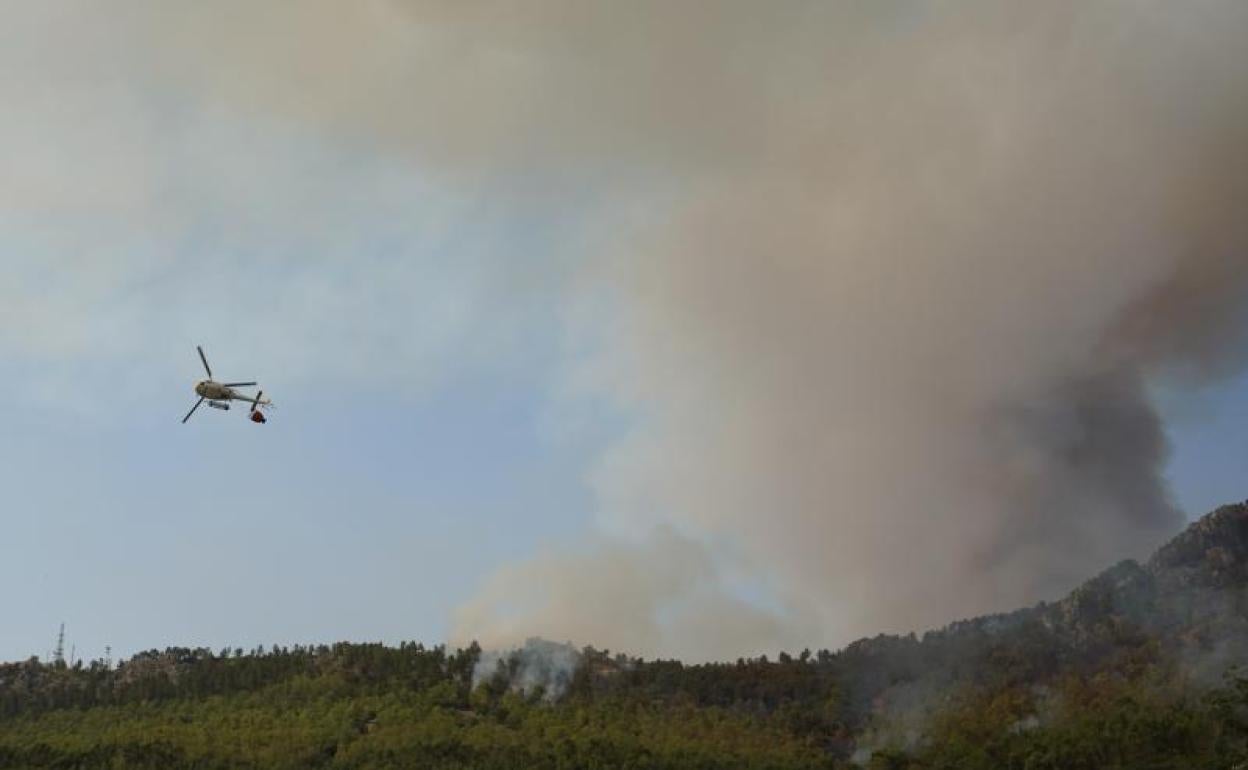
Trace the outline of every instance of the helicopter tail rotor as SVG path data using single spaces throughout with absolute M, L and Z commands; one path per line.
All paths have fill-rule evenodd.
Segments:
M 267 421 L 259 407 L 263 405 L 262 399 L 263 393 L 261 389 L 257 394 L 252 403 L 250 414 L 250 419 L 256 423 L 264 423 Z

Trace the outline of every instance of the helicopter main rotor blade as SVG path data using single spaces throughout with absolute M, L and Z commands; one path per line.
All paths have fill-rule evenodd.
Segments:
M 184 425 L 197 409 L 201 405 L 205 399 L 204 397 L 200 397 L 196 403 L 181 421 Z
M 212 373 L 201 346 L 197 346 L 197 350 L 210 380 L 212 379 Z
M 229 383 L 222 383 L 223 386 L 228 387 L 238 387 L 255 386 L 259 383 L 255 382 L 233 382 Z

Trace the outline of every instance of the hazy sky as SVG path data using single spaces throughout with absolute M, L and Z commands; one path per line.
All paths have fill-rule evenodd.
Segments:
M 1246 13 L 1238 2 L 1156 3 L 971 3 L 956 13 L 932 3 L 564 3 L 308 2 L 261 3 L 0 3 L 0 382 L 0 601 L 0 660 L 47 654 L 61 621 L 83 657 L 155 647 L 478 637 L 502 645 L 532 633 L 639 652 L 714 658 L 798 646 L 833 647 L 872 630 L 905 630 L 1054 595 L 1117 557 L 1141 555 L 1190 516 L 1243 497 L 1248 382 L 1242 374 L 1246 170 L 1231 153 L 1245 138 Z M 200 376 L 197 343 L 223 379 L 258 379 L 277 405 L 266 426 L 205 408 L 180 426 Z

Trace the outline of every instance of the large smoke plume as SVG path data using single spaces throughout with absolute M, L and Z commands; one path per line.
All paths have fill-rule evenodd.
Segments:
M 1054 595 L 1121 556 L 1140 555 L 1181 524 L 1162 477 L 1166 438 L 1149 393 L 1156 387 L 1194 388 L 1241 366 L 1248 263 L 1248 48 L 1248 6 L 1241 2 L 796 2 L 298 3 L 101 6 L 108 22 L 83 28 L 117 30 L 154 86 L 389 151 L 414 173 L 502 205 L 573 206 L 582 223 L 563 240 L 569 278 L 556 297 L 578 342 L 569 373 L 577 389 L 626 411 L 634 427 L 604 455 L 593 477 L 603 534 L 575 549 L 508 566 L 456 615 L 455 636 L 513 645 L 532 635 L 699 658 L 751 653 L 781 645 L 834 645 L 866 632 L 917 628 Z
M 650 649 L 714 657 L 772 644 L 835 643 L 870 631 L 911 629 L 1054 596 L 1118 558 L 1142 554 L 1181 525 L 1161 475 L 1167 442 L 1148 393 L 1153 386 L 1189 387 L 1237 368 L 1242 351 L 1243 301 L 1248 253 L 1245 81 L 1248 60 L 1234 39 L 1247 30 L 1242 6 L 966 4 L 951 13 L 916 4 L 857 16 L 827 4 L 793 13 L 779 29 L 726 28 L 709 14 L 714 53 L 683 49 L 672 78 L 696 109 L 672 114 L 670 150 L 683 135 L 706 133 L 706 147 L 676 154 L 675 191 L 643 215 L 601 272 L 618 289 L 620 313 L 594 366 L 602 387 L 643 418 L 635 432 L 610 451 L 596 479 L 606 520 L 616 529 L 667 521 L 732 560 L 727 569 L 764 576 L 772 634 L 743 632 L 738 611 L 710 619 L 680 610 L 676 586 L 648 611 L 666 619 L 666 635 Z M 645 592 L 650 584 L 593 557 L 557 576 L 493 586 L 463 613 L 465 633 L 539 633 L 625 641 L 640 609 L 585 629 L 578 622 L 622 589 L 593 590 L 612 579 Z M 547 598 L 529 626 L 506 614 L 507 603 L 540 601 Z M 650 575 L 662 573 L 663 552 L 644 548 L 636 556 Z M 690 622 L 726 631 L 687 645 Z M 690 69 L 709 78 L 704 88 L 683 81 Z

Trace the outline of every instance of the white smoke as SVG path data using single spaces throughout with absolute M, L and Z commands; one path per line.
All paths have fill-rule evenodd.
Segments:
M 541 693 L 544 700 L 553 701 L 562 697 L 570 685 L 582 657 L 575 647 L 532 637 L 517 649 L 483 651 L 473 671 L 473 688 L 477 688 L 496 678 L 510 691 L 522 694 Z

